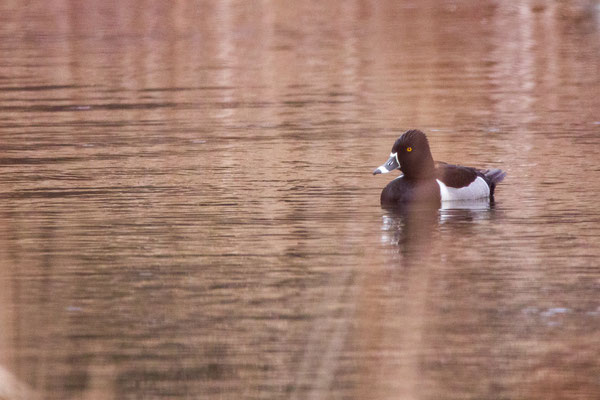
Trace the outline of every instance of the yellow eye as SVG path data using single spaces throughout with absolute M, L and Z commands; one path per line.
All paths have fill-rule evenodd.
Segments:
M 411 152 L 412 151 L 412 147 L 407 147 L 406 150 L 407 152 Z

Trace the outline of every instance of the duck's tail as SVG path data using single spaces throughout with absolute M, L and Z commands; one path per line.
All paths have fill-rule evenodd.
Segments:
M 506 177 L 507 173 L 499 169 L 491 169 L 487 170 L 480 171 L 483 173 L 485 181 L 490 185 L 490 197 L 493 198 L 496 185 L 502 181 Z

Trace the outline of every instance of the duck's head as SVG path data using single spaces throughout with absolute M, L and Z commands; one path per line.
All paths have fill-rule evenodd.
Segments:
M 407 178 L 424 176 L 433 172 L 434 164 L 427 138 L 423 132 L 419 130 L 408 130 L 397 139 L 392 148 L 390 156 L 387 162 L 374 170 L 373 174 L 387 173 L 399 168 Z

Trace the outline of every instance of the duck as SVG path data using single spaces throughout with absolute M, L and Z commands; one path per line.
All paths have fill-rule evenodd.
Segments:
M 380 202 L 383 207 L 393 207 L 402 206 L 410 203 L 427 204 L 439 206 L 447 202 L 456 201 L 463 201 L 484 200 L 493 202 L 496 185 L 505 178 L 506 172 L 496 168 L 490 169 L 482 169 L 434 161 L 426 135 L 418 129 L 412 129 L 405 132 L 395 141 L 388 160 L 373 171 L 373 175 L 388 173 L 397 169 L 401 170 L 402 174 L 387 184 L 381 193 Z

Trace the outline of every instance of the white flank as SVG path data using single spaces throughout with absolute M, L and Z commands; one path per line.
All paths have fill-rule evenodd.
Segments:
M 455 188 L 447 186 L 442 181 L 435 179 L 440 187 L 441 199 L 443 201 L 453 201 L 481 199 L 484 198 L 489 197 L 490 193 L 490 188 L 483 178 L 478 176 L 472 183 L 465 187 L 459 188 Z

